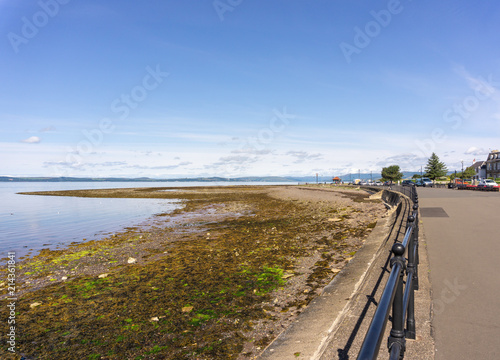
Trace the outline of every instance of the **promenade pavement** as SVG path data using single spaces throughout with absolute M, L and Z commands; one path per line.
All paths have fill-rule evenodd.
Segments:
M 428 251 L 432 289 L 433 315 L 432 323 L 435 340 L 435 360 L 454 359 L 500 359 L 500 347 L 497 342 L 500 335 L 500 229 L 499 225 L 500 205 L 500 192 L 490 192 L 462 191 L 446 189 L 418 188 L 421 220 L 428 245 Z

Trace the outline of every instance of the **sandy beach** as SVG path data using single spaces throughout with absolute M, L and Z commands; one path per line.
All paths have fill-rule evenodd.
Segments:
M 170 214 L 154 217 L 146 226 L 127 228 L 102 240 L 74 244 L 63 250 L 44 250 L 38 255 L 19 264 L 17 272 L 17 355 L 10 357 L 18 360 L 20 354 L 31 359 L 253 359 L 306 307 L 353 257 L 386 209 L 380 200 L 370 198 L 369 194 L 360 189 L 325 186 L 225 186 L 219 187 L 104 189 L 35 193 L 41 195 L 99 197 L 180 199 L 184 206 Z M 6 338 L 1 339 L 2 348 L 7 348 Z M 6 284 L 0 283 L 4 298 Z M 5 318 L 7 309 L 2 309 L 0 313 Z

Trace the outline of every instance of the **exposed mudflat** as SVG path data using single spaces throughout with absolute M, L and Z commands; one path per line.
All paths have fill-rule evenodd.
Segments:
M 19 263 L 17 268 L 16 337 L 16 356 L 7 352 L 7 337 L 0 337 L 2 358 L 19 360 L 21 353 L 28 359 L 253 359 L 308 305 L 349 261 L 362 244 L 378 219 L 387 212 L 379 200 L 370 200 L 363 190 L 321 186 L 225 186 L 219 187 L 159 188 L 84 190 L 35 193 L 39 195 L 140 198 L 175 198 L 184 201 L 184 207 L 171 214 L 152 218 L 148 227 L 130 228 L 102 240 L 75 244 L 64 250 L 44 250 L 34 258 Z M 0 281 L 1 297 L 7 297 L 6 283 Z M 8 318 L 7 307 L 1 307 L 0 315 L 4 319 Z M 7 333 L 7 322 L 3 321 L 2 332 Z M 6 280 L 5 268 L 0 275 Z

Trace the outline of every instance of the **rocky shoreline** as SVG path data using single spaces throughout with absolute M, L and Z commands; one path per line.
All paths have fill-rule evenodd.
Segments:
M 63 250 L 45 250 L 35 257 L 19 264 L 17 316 L 18 331 L 17 348 L 26 358 L 141 359 L 253 359 L 314 299 L 355 254 L 379 218 L 386 213 L 384 205 L 362 190 L 321 186 L 226 186 L 222 187 L 154 188 L 87 190 L 35 193 L 39 195 L 182 199 L 184 207 L 170 214 L 154 217 L 148 227 L 126 229 L 103 240 L 74 244 Z M 6 340 L 2 339 L 0 343 L 6 350 Z

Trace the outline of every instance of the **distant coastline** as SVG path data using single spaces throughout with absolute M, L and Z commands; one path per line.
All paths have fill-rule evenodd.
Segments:
M 365 180 L 370 179 L 375 180 L 380 178 L 382 174 L 376 173 L 353 173 L 352 174 L 334 175 L 330 176 L 328 175 L 310 176 L 249 176 L 229 178 L 225 177 L 207 177 L 161 178 L 140 177 L 136 178 L 114 177 L 104 177 L 100 178 L 84 177 L 32 177 L 10 176 L 0 176 L 0 182 L 271 182 L 275 183 L 288 182 L 301 182 L 318 183 L 331 182 L 334 176 L 339 176 L 342 181 L 347 181 L 357 179 Z M 420 172 L 411 172 L 403 171 L 404 178 L 410 178 L 415 174 L 420 175 Z
M 273 176 L 263 177 L 242 177 L 234 178 L 212 177 L 180 178 L 160 179 L 146 177 L 134 178 L 117 178 L 113 177 L 97 178 L 62 177 L 22 177 L 0 176 L 0 182 L 291 182 L 304 181 L 304 178 L 293 178 Z

